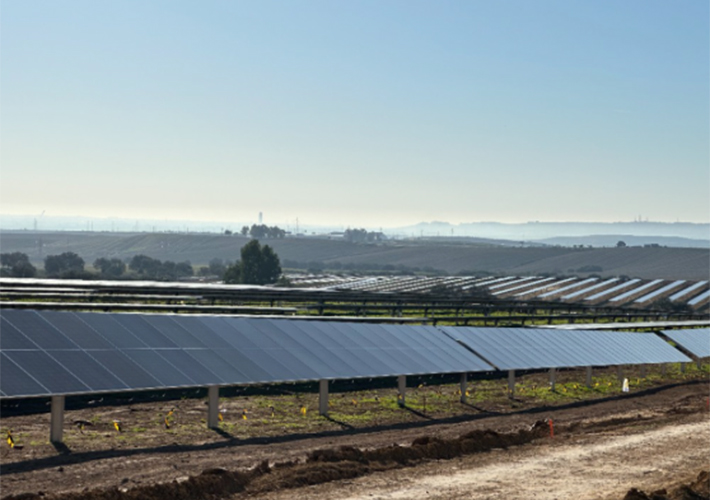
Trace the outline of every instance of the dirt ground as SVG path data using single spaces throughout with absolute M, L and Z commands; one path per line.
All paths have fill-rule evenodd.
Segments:
M 90 408 L 65 413 L 65 449 L 56 449 L 47 443 L 49 415 L 12 416 L 0 419 L 3 434 L 10 429 L 17 447 L 5 446 L 1 453 L 0 492 L 3 497 L 24 494 L 76 499 L 113 498 L 257 498 L 261 500 L 278 500 L 299 496 L 310 499 L 533 498 L 622 499 L 631 487 L 650 492 L 693 482 L 701 471 L 710 469 L 710 387 L 706 371 L 641 378 L 628 373 L 633 391 L 621 394 L 613 385 L 616 373 L 598 374 L 591 391 L 578 384 L 584 377 L 574 372 L 559 375 L 556 393 L 550 394 L 543 374 L 532 375 L 520 381 L 514 401 L 507 400 L 502 381 L 472 385 L 469 405 L 458 404 L 457 386 L 418 387 L 408 390 L 407 409 L 398 409 L 391 389 L 331 395 L 331 419 L 316 416 L 316 394 L 242 397 L 222 401 L 224 420 L 220 432 L 204 429 L 205 401 L 197 399 Z M 121 433 L 113 425 L 120 420 Z

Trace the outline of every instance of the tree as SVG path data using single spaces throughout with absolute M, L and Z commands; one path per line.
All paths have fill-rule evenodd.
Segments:
M 616 247 L 623 248 L 621 247 L 625 247 L 628 245 L 623 241 L 621 240 L 617 242 Z
M 93 267 L 99 271 L 102 277 L 111 278 L 117 278 L 123 275 L 126 270 L 126 264 L 118 258 L 106 259 L 108 258 L 98 258 L 93 262 Z
M 273 250 L 269 245 L 261 246 L 257 240 L 252 240 L 241 249 L 241 260 L 233 265 L 228 267 L 224 275 L 224 282 L 229 283 L 256 284 L 261 285 L 275 283 L 278 279 L 282 272 L 278 255 Z
M 31 264 L 27 255 L 19 252 L 18 252 L 0 254 L 0 262 L 1 266 L 0 271 L 0 276 L 11 277 L 34 277 L 36 274 L 36 268 Z
M 55 277 L 62 277 L 66 278 L 75 277 L 81 277 L 84 273 L 84 261 L 80 256 L 73 252 L 66 252 L 59 255 L 51 255 L 46 257 L 44 268 L 48 276 Z
M 140 254 L 134 256 L 129 263 L 129 268 L 143 278 L 153 279 L 157 278 L 162 266 L 161 261 L 145 255 Z

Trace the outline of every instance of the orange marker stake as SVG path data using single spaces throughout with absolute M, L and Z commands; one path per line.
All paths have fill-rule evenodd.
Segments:
M 553 420 L 549 418 L 548 423 L 550 430 L 550 438 L 554 438 L 554 427 Z

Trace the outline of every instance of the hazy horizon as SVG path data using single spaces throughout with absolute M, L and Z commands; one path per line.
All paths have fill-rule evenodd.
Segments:
M 318 0 L 291 2 L 195 2 L 161 0 L 116 2 L 26 0 L 1 3 L 0 30 L 0 211 L 8 215 L 55 216 L 78 214 L 129 219 L 256 222 L 259 211 L 270 225 L 324 225 L 342 227 L 402 227 L 425 221 L 522 223 L 530 221 L 629 221 L 639 216 L 652 220 L 710 222 L 710 6 L 707 2 L 609 1 L 572 3 L 560 0 L 496 2 L 412 1 L 337 3 Z

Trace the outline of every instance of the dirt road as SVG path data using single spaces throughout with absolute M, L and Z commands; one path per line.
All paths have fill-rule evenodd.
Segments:
M 710 467 L 710 420 L 705 417 L 698 420 L 629 434 L 620 430 L 591 436 L 581 436 L 570 439 L 563 438 L 553 444 L 544 443 L 507 450 L 497 450 L 485 457 L 469 456 L 449 461 L 439 461 L 412 468 L 385 472 L 352 480 L 314 486 L 299 492 L 305 499 L 322 500 L 337 498 L 348 500 L 486 499 L 490 498 L 555 500 L 560 499 L 590 500 L 595 499 L 622 499 L 631 486 L 650 491 L 666 487 L 678 482 L 688 482 L 697 476 L 697 471 Z M 293 497 L 293 491 L 283 491 L 278 493 L 254 497 L 263 500 L 285 500 Z

